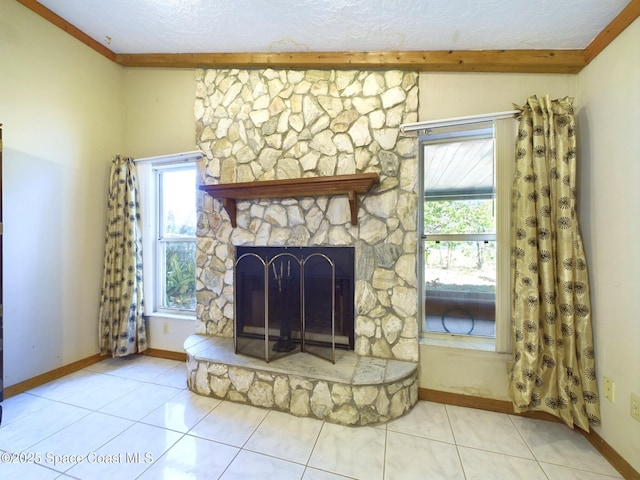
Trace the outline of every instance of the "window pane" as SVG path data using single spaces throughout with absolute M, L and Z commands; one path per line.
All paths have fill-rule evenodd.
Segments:
M 424 318 L 424 331 L 495 337 L 496 246 L 496 241 L 424 241 L 424 248 Z
M 424 201 L 424 231 L 425 235 L 434 234 L 461 234 L 490 233 L 495 234 L 496 230 L 494 200 L 490 199 L 476 200 L 456 200 Z
M 439 198 L 455 196 L 462 197 L 476 197 L 494 193 L 494 142 L 492 137 L 477 137 L 472 135 L 463 139 L 443 141 L 424 145 L 424 185 L 425 195 L 430 198 Z
M 195 203 L 196 191 L 195 168 L 173 170 L 167 169 L 160 174 L 161 184 L 161 237 L 179 237 L 183 236 L 194 237 L 196 230 L 196 208 Z
M 196 248 L 194 242 L 163 242 L 163 264 L 165 275 L 164 289 L 161 302 L 163 308 L 182 310 L 195 310 L 196 303 L 195 290 L 196 279 L 195 272 L 195 252 Z

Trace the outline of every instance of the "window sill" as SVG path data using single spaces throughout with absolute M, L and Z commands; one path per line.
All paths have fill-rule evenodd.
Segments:
M 158 312 L 154 312 L 149 315 L 144 316 L 151 319 L 165 319 L 193 321 L 197 319 L 195 313 L 184 313 L 180 314 L 178 313 Z
M 441 334 L 424 334 L 419 339 L 419 343 L 422 345 L 426 345 L 444 347 L 482 351 L 491 352 L 495 352 L 495 339 L 493 338 L 472 337 L 459 335 Z

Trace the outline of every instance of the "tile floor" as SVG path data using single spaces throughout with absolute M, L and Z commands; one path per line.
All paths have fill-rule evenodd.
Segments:
M 0 434 L 0 478 L 5 479 L 192 479 L 302 479 L 307 480 L 374 479 L 494 479 L 601 480 L 621 477 L 581 435 L 560 424 L 477 410 L 422 401 L 406 416 L 379 427 L 345 427 L 316 420 L 217 400 L 192 394 L 185 386 L 185 365 L 180 362 L 143 356 L 130 359 L 110 359 L 3 401 L 4 416 Z

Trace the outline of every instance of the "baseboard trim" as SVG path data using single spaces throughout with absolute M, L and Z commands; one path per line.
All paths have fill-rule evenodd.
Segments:
M 631 480 L 640 480 L 640 472 L 637 471 L 595 431 L 591 430 L 589 433 L 582 431 L 581 432 L 585 437 L 622 476 L 624 479 Z
M 49 382 L 80 370 L 89 366 L 107 359 L 113 358 L 109 355 L 96 354 L 89 357 L 79 360 L 26 380 L 4 388 L 3 393 L 4 400 Z M 186 353 L 161 350 L 157 349 L 148 349 L 142 353 L 143 355 L 180 361 L 186 361 Z
M 561 420 L 554 416 L 545 412 L 537 412 L 515 413 L 511 402 L 440 391 L 429 389 L 419 388 L 418 393 L 418 399 L 439 403 L 478 409 L 544 420 L 558 423 L 562 423 Z M 586 432 L 580 429 L 577 429 L 589 442 L 626 480 L 640 480 L 640 474 L 621 456 L 594 431 Z
M 185 352 L 179 352 L 148 348 L 142 352 L 142 355 L 173 360 L 186 362 L 187 356 Z
M 510 414 L 560 423 L 562 421 L 556 417 L 545 412 L 537 412 L 515 413 L 511 402 L 507 401 L 478 397 L 469 395 L 419 388 L 419 399 L 433 402 L 479 409 L 501 413 Z
M 5 399 L 12 397 L 21 393 L 72 373 L 104 360 L 110 357 L 99 354 L 96 354 L 84 359 L 79 360 L 26 380 L 4 388 L 3 394 Z

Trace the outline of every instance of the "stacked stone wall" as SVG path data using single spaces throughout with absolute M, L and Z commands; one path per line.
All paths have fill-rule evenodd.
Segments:
M 205 69 L 196 71 L 196 94 L 195 111 L 198 146 L 206 155 L 199 164 L 199 183 L 224 183 L 376 172 L 380 177 L 380 184 L 359 199 L 358 225 L 351 225 L 347 196 L 242 201 L 237 203 L 237 227 L 233 228 L 220 202 L 201 192 L 198 197 L 197 284 L 197 310 L 196 333 L 225 337 L 233 336 L 233 264 L 236 245 L 273 246 L 354 246 L 356 254 L 355 331 L 355 350 L 359 355 L 413 361 L 418 360 L 417 293 L 417 144 L 415 135 L 401 135 L 399 124 L 417 121 L 418 97 L 417 73 L 401 71 L 324 71 Z

